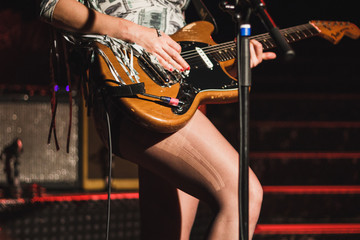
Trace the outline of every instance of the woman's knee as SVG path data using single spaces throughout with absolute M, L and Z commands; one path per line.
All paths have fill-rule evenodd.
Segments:
M 249 180 L 249 200 L 251 203 L 253 207 L 260 209 L 262 204 L 263 198 L 263 189 L 258 179 L 252 171 L 250 171 Z
M 237 184 L 232 184 L 231 183 L 232 187 L 229 186 L 218 193 L 220 195 L 217 197 L 217 201 L 216 205 L 218 209 L 218 210 L 231 208 L 235 209 L 238 207 L 239 193 L 239 189 L 240 189 Z M 260 211 L 263 199 L 263 189 L 259 181 L 253 172 L 250 169 L 249 176 L 249 190 L 248 195 L 250 208 L 251 208 L 257 211 Z M 241 195 L 243 193 L 240 193 L 240 197 Z

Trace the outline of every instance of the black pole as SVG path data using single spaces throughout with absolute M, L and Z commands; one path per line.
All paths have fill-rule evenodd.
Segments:
M 290 60 L 295 56 L 295 52 L 290 47 L 267 11 L 263 0 L 235 0 L 235 4 L 233 5 L 226 2 L 221 2 L 220 8 L 225 11 L 230 12 L 233 16 L 236 23 L 236 30 L 237 40 L 236 44 L 237 48 L 238 92 L 239 106 L 239 134 L 240 138 L 239 149 L 239 177 L 238 181 L 239 185 L 238 199 L 239 203 L 239 240 L 248 240 L 249 236 L 249 140 L 250 136 L 249 132 L 250 112 L 250 108 L 249 93 L 251 85 L 250 49 L 251 26 L 249 23 L 250 15 L 255 11 L 267 29 L 279 48 L 285 60 Z
M 248 240 L 249 236 L 249 158 L 249 91 L 251 84 L 250 54 L 250 42 L 249 38 L 251 30 L 251 27 L 247 20 L 250 13 L 250 7 L 244 21 L 238 16 L 237 27 L 238 31 L 237 36 L 237 57 L 238 79 L 239 105 L 239 132 L 240 136 L 239 151 L 239 236 L 241 240 Z
M 239 152 L 238 198 L 239 228 L 239 240 L 248 240 L 249 236 L 249 92 L 251 84 L 250 52 L 250 41 L 251 27 L 249 23 L 249 20 L 252 10 L 249 4 L 241 2 L 241 7 L 239 1 L 236 1 L 235 5 L 228 4 L 227 2 L 222 2 L 220 8 L 225 11 L 230 12 L 233 16 L 236 26 L 237 65 L 237 70 L 239 110 L 239 131 L 240 139 L 238 152 Z

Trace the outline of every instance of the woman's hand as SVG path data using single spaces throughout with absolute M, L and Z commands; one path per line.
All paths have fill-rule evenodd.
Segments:
M 263 52 L 263 47 L 261 43 L 255 40 L 250 40 L 250 66 L 251 68 L 255 67 L 260 64 L 263 60 L 269 60 L 274 59 L 276 58 L 276 54 L 273 52 Z
M 263 47 L 261 43 L 255 40 L 250 40 L 250 67 L 253 68 L 260 64 L 263 60 L 269 60 L 274 59 L 276 58 L 276 54 L 273 52 L 263 52 Z M 235 63 L 227 70 L 229 74 L 236 78 L 237 74 L 237 63 L 235 60 Z
M 181 50 L 181 46 L 166 34 L 160 31 L 158 36 L 157 30 L 152 28 L 142 27 L 141 32 L 139 32 L 134 40 L 134 42 L 145 48 L 145 50 L 157 57 L 160 64 L 167 70 L 172 71 L 176 68 L 180 71 L 189 70 L 190 68 L 189 64 L 180 56 Z

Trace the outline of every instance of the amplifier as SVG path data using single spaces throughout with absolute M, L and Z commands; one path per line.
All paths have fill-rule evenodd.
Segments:
M 60 150 L 56 150 L 54 138 L 52 134 L 51 144 L 47 144 L 48 135 L 52 117 L 51 110 L 50 96 L 30 96 L 27 94 L 6 94 L 0 95 L 0 147 L 1 151 L 10 144 L 17 138 L 21 138 L 23 145 L 23 151 L 20 155 L 19 159 L 20 165 L 18 166 L 21 185 L 35 183 L 47 188 L 69 188 L 80 187 L 79 166 L 79 122 L 80 110 L 75 97 L 72 103 L 72 119 L 69 154 L 66 151 L 67 135 L 69 124 L 70 111 L 68 97 L 64 92 L 64 96 L 58 98 L 58 102 L 56 116 L 56 128 L 57 138 L 60 146 Z M 0 184 L 3 185 L 7 184 L 5 174 L 0 174 Z M 4 169 L 5 165 L 4 160 L 0 162 L 0 167 Z

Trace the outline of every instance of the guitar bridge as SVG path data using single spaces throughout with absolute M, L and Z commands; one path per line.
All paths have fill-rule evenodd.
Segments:
M 184 114 L 188 111 L 191 106 L 196 95 L 198 93 L 196 89 L 191 86 L 192 85 L 185 82 L 184 81 L 181 85 L 180 83 L 180 89 L 177 96 L 177 99 L 183 103 L 176 107 L 173 107 L 172 110 L 174 114 L 180 115 Z
M 145 52 L 138 58 L 138 61 L 139 65 L 148 76 L 149 77 L 157 84 L 164 87 L 170 87 L 170 86 L 182 81 L 182 79 L 186 76 L 182 74 L 177 70 L 175 70 L 171 72 L 165 69 L 160 65 L 155 57 Z

